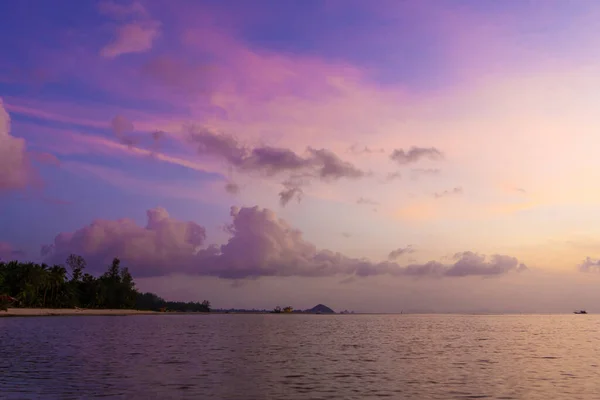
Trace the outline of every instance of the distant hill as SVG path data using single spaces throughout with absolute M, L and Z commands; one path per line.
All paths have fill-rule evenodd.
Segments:
M 322 304 L 319 304 L 317 305 L 311 309 L 306 310 L 305 312 L 310 313 L 332 314 L 336 313 L 335 312 L 335 311 L 328 307 Z

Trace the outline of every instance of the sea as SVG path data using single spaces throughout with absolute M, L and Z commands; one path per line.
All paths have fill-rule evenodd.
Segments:
M 7 399 L 228 399 L 260 400 L 265 399 L 568 399 L 600 399 L 600 315 L 283 315 L 216 315 L 180 315 L 0 318 L 0 399 Z

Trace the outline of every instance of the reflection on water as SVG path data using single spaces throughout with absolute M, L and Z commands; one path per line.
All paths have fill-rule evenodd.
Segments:
M 533 316 L 291 315 L 166 315 L 162 316 L 14 318 L 0 318 L 0 399 L 60 399 L 101 397 L 131 399 L 372 399 L 384 397 L 402 399 L 596 399 L 600 397 L 600 317 L 591 315 Z

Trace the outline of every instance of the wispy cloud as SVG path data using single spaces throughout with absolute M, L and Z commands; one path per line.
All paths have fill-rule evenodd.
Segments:
M 456 195 L 462 195 L 463 191 L 462 187 L 456 187 L 450 190 L 445 190 L 442 192 L 438 192 L 434 193 L 434 197 L 437 199 L 444 197 Z
M 390 260 L 395 260 L 404 255 L 411 254 L 415 252 L 414 248 L 410 245 L 407 245 L 409 246 L 399 248 L 390 252 L 388 256 L 389 261 Z
M 368 198 L 362 197 L 360 197 L 356 202 L 357 204 L 362 205 L 379 205 L 380 203 L 374 200 Z
M 99 4 L 99 12 L 120 20 L 131 20 L 128 22 L 122 22 L 115 30 L 115 39 L 101 49 L 100 53 L 103 57 L 110 58 L 114 58 L 124 54 L 145 52 L 151 49 L 155 40 L 160 36 L 161 22 L 151 19 L 145 8 L 139 3 L 133 3 L 130 5 L 123 5 L 112 2 L 103 2 Z

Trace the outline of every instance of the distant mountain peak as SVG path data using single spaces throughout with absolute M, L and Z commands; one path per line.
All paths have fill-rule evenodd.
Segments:
M 313 309 L 306 310 L 306 312 L 313 313 L 333 314 L 335 313 L 335 311 L 328 307 L 322 304 L 319 304 L 312 308 Z

